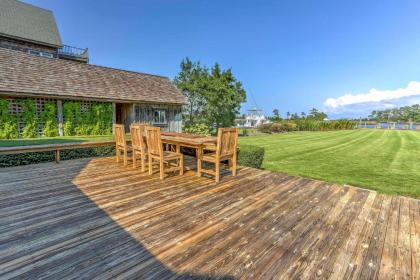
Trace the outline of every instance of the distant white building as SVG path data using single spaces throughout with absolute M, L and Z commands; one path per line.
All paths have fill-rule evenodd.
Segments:
M 269 123 L 270 121 L 266 119 L 261 109 L 254 108 L 249 110 L 248 110 L 243 127 L 255 128 L 263 124 Z

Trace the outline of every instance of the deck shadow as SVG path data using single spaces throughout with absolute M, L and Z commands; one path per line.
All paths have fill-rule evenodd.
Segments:
M 134 279 L 220 279 L 233 280 L 234 277 L 227 275 L 202 275 L 192 272 L 180 273 L 172 270 L 158 259 L 138 240 L 112 218 L 72 181 L 82 172 L 89 162 L 85 160 L 86 164 L 69 168 L 70 177 L 66 178 L 64 186 L 56 184 L 52 181 L 46 180 L 44 185 L 40 188 L 35 189 L 31 188 L 28 181 L 13 184 L 13 178 L 4 181 L 11 186 L 0 186 L 0 194 L 5 194 L 5 197 L 0 196 L 0 279 L 6 279 L 15 277 L 21 279 L 61 279 L 76 278 L 91 279 L 95 278 L 104 279 L 112 279 L 118 277 Z M 45 174 L 45 179 L 54 174 L 54 169 L 51 173 Z M 12 191 L 16 192 L 13 196 L 7 197 Z M 3 173 L 2 177 L 7 179 L 7 174 Z

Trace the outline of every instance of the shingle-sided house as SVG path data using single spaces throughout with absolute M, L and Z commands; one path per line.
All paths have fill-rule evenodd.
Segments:
M 67 103 L 72 104 L 77 103 L 81 115 L 87 112 L 94 104 L 107 104 L 112 110 L 112 123 L 121 123 L 127 126 L 133 122 L 148 122 L 167 131 L 181 131 L 182 122 L 181 109 L 185 101 L 184 97 L 171 82 L 168 78 L 159 76 L 88 64 L 89 57 L 87 49 L 80 49 L 63 45 L 52 12 L 15 0 L 0 0 L 0 99 L 7 100 L 10 113 L 16 116 L 19 133 L 21 133 L 25 125 L 19 117 L 24 109 L 21 100 L 30 98 L 36 103 L 37 116 L 41 116 L 47 102 L 56 106 L 57 128 L 60 136 L 65 134 L 64 128 L 66 120 L 65 108 Z M 37 132 L 42 135 L 42 120 Z

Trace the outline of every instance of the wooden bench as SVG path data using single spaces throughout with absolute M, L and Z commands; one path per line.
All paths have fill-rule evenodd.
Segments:
M 0 155 L 13 154 L 29 153 L 36 152 L 42 152 L 55 151 L 55 162 L 58 163 L 60 162 L 60 151 L 63 150 L 79 149 L 84 148 L 90 148 L 106 146 L 115 146 L 115 140 L 110 140 L 108 141 L 84 142 L 71 143 L 55 144 L 50 144 L 36 145 L 26 146 L 4 147 L 0 148 Z

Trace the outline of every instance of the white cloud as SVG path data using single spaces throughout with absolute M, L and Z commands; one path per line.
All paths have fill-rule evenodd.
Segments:
M 404 88 L 400 88 L 393 90 L 378 90 L 373 88 L 366 93 L 354 94 L 346 94 L 337 98 L 329 98 L 324 102 L 325 110 L 328 112 L 336 113 L 353 112 L 369 112 L 373 110 L 386 109 L 401 106 L 414 104 L 419 102 L 420 94 L 420 82 L 412 81 Z

